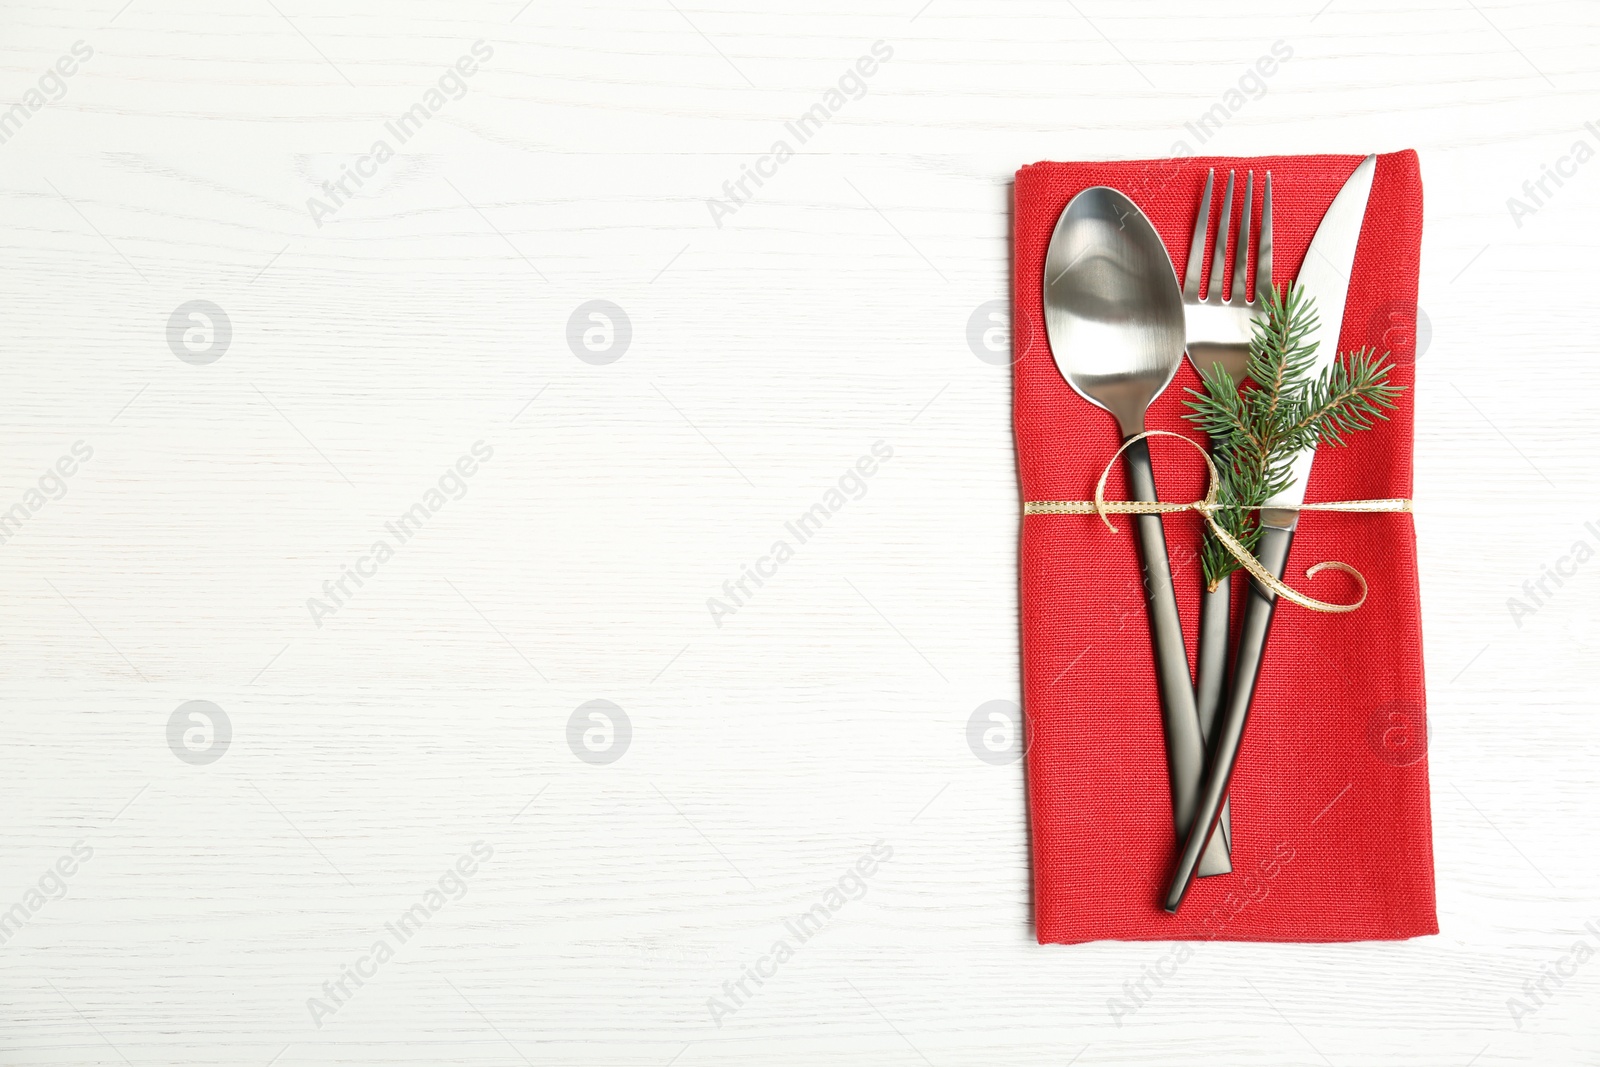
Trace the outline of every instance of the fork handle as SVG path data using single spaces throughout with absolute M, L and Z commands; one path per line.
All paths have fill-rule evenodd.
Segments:
M 1164 901 L 1165 911 L 1176 912 L 1192 884 L 1203 848 L 1212 835 L 1225 799 L 1242 742 L 1242 738 L 1263 659 L 1277 596 L 1251 581 L 1241 627 L 1233 687 L 1215 727 L 1210 746 L 1210 758 L 1200 790 L 1197 811 L 1179 861 L 1178 868 Z M 1294 531 L 1265 525 L 1255 553 L 1264 568 L 1278 578 L 1283 576 Z
M 1203 740 L 1209 744 L 1213 733 L 1213 726 L 1222 705 L 1226 689 L 1230 635 L 1231 579 L 1225 576 L 1202 596 L 1196 674 L 1197 713 Z M 1219 836 L 1224 853 L 1231 854 L 1231 819 L 1226 800 L 1219 821 Z M 1202 876 L 1229 871 L 1213 871 L 1206 861 L 1214 850 L 1208 849 L 1198 872 Z
M 1180 840 L 1190 833 L 1204 764 L 1205 744 L 1202 738 L 1161 517 L 1154 514 L 1133 516 L 1142 569 L 1154 653 L 1175 829 Z M 1153 502 L 1158 500 L 1147 440 L 1138 440 L 1123 452 L 1132 499 Z

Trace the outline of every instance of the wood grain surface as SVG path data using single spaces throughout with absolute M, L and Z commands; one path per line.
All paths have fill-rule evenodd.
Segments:
M 495 1064 L 1372 1065 L 1600 1064 L 1600 788 L 1600 611 L 1596 252 L 1600 242 L 1600 16 L 1592 3 L 1304 1 L 1286 5 L 941 0 L 807 5 L 690 2 L 44 0 L 0 9 L 0 344 L 0 608 L 4 757 L 0 788 L 0 1064 Z M 1016 490 L 1005 343 L 1011 173 L 1032 160 L 1165 156 L 1209 112 L 1206 153 L 1420 151 L 1426 187 L 1417 467 L 1441 935 L 1394 945 L 1035 945 L 1022 772 L 985 704 L 1019 700 Z M 802 544 L 785 527 L 822 501 L 830 515 Z M 1278 41 L 1293 53 L 1268 79 L 1241 82 Z M 819 903 L 828 920 L 802 941 L 790 926 Z

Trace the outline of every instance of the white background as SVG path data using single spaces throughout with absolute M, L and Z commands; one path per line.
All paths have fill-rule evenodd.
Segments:
M 1600 962 L 1586 962 L 1520 1021 L 1506 1004 L 1599 924 L 1595 562 L 1518 625 L 1505 603 L 1582 537 L 1598 545 L 1596 275 L 1600 162 L 1590 162 L 1519 226 L 1505 203 L 1597 121 L 1597 7 L 1580 3 L 930 3 L 466 2 L 47 0 L 0 14 L 0 100 L 17 101 L 80 39 L 94 56 L 0 148 L 4 365 L 0 395 L 0 509 L 12 507 L 80 439 L 94 455 L 0 547 L 1 910 L 22 902 L 77 841 L 94 853 L 0 948 L 0 1062 L 7 1064 L 1080 1064 L 1600 1064 Z M 1441 935 L 1400 944 L 1200 946 L 1138 1011 L 1115 1019 L 1107 1004 L 1172 946 L 1034 944 L 1022 767 L 975 758 L 967 720 L 984 701 L 1019 699 L 1015 554 L 1019 522 L 1007 367 L 978 359 L 967 332 L 975 308 L 1008 295 L 1010 176 L 1032 160 L 1161 157 L 1279 39 L 1294 55 L 1202 150 L 1238 154 L 1419 149 L 1427 195 L 1416 461 Z M 825 529 L 718 628 L 705 605 L 880 439 L 895 455 Z M 866 890 L 718 1027 L 706 1005 L 880 839 L 894 850 Z M 481 38 L 494 57 L 330 219 L 314 222 L 306 204 Z M 706 206 L 879 39 L 894 58 L 720 228 Z M 494 856 L 320 1028 L 306 1005 L 479 840 Z M 480 439 L 494 454 L 419 533 L 319 626 L 306 606 Z M 579 360 L 566 339 L 569 316 L 595 298 L 625 309 L 632 343 L 607 366 Z M 574 709 L 601 698 L 625 710 L 632 739 L 615 763 L 584 763 L 567 741 Z M 232 341 L 209 365 L 178 359 L 165 324 L 191 299 L 224 308 Z M 233 739 L 214 763 L 190 764 L 168 743 L 169 720 L 191 699 L 222 708 Z

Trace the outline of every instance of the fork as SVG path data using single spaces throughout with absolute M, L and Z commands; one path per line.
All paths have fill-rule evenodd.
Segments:
M 1272 284 L 1271 172 L 1265 173 L 1258 245 L 1255 295 L 1247 300 L 1247 273 L 1254 192 L 1253 171 L 1248 171 L 1236 240 L 1229 245 L 1231 218 L 1235 195 L 1236 171 L 1230 169 L 1211 258 L 1207 260 L 1215 168 L 1209 170 L 1193 232 L 1182 294 L 1185 310 L 1187 352 L 1202 378 L 1218 365 L 1226 371 L 1236 387 L 1244 377 L 1253 326 L 1263 307 L 1261 296 Z M 1197 660 L 1197 710 L 1203 738 L 1208 744 L 1226 687 L 1230 626 L 1231 584 L 1226 576 L 1203 596 Z M 1231 818 L 1226 804 L 1218 824 L 1225 849 L 1231 854 Z M 1231 284 L 1225 293 L 1228 252 L 1234 257 Z M 1202 271 L 1209 283 L 1202 294 Z

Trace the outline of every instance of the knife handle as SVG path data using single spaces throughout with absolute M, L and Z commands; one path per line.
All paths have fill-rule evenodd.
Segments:
M 1160 515 L 1133 515 L 1142 569 L 1154 653 L 1176 834 L 1181 838 L 1190 833 L 1204 762 L 1204 748 L 1161 519 Z M 1124 454 L 1131 499 L 1154 502 L 1157 496 L 1147 440 L 1138 440 L 1127 448 Z
M 1216 724 L 1210 747 L 1210 757 L 1200 789 L 1196 815 L 1183 849 L 1175 875 L 1164 901 L 1165 911 L 1176 912 L 1192 884 L 1202 851 L 1216 826 L 1238 756 L 1256 682 L 1259 676 L 1277 596 L 1252 581 L 1248 589 L 1235 666 L 1233 689 Z M 1265 569 L 1280 579 L 1284 572 L 1294 530 L 1265 525 L 1255 553 Z
M 1197 711 L 1203 742 L 1210 743 L 1226 690 L 1232 597 L 1230 577 L 1225 576 L 1202 595 L 1196 675 Z M 1219 822 L 1221 846 L 1225 853 L 1231 853 L 1231 821 L 1229 809 L 1225 799 Z M 1207 862 L 1213 850 L 1209 848 L 1198 869 L 1200 877 L 1215 873 L 1228 873 L 1231 868 L 1213 872 Z

